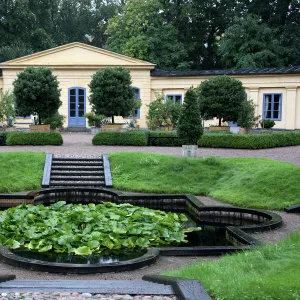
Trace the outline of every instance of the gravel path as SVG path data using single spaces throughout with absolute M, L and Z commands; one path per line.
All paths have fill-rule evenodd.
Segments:
M 177 156 L 181 156 L 181 147 L 149 147 L 127 146 L 93 146 L 91 140 L 92 142 L 93 135 L 86 133 L 63 133 L 64 144 L 61 146 L 0 146 L 0 152 L 17 151 L 44 151 L 44 152 L 62 155 L 75 155 L 98 156 L 105 153 L 116 152 L 144 152 L 166 154 Z M 212 156 L 223 157 L 246 157 L 269 158 L 292 163 L 300 166 L 300 146 L 295 146 L 293 147 L 288 147 L 268 149 L 258 150 L 221 149 L 205 148 L 198 148 L 198 157 Z

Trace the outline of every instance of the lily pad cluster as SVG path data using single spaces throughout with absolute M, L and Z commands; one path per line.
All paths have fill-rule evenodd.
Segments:
M 63 200 L 49 206 L 39 205 L 21 205 L 17 207 L 8 209 L 0 213 L 0 244 L 15 249 L 27 249 L 40 252 L 72 253 L 80 255 L 98 254 L 108 250 L 113 251 L 123 249 L 131 250 L 152 247 L 164 247 L 170 245 L 176 245 L 185 242 L 185 232 L 194 230 L 190 228 L 184 230 L 183 225 L 187 220 L 185 215 L 139 207 L 128 204 L 118 204 L 110 203 L 81 205 L 75 204 L 66 204 Z

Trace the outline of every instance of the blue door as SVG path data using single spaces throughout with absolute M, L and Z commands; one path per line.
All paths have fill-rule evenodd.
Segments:
M 69 126 L 84 127 L 86 126 L 86 118 L 84 117 L 86 108 L 85 109 L 86 99 L 86 88 L 75 87 L 69 89 L 69 120 L 68 122 Z

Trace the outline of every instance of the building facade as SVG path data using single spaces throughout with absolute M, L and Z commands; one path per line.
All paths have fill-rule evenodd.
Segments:
M 4 91 L 13 89 L 13 83 L 19 73 L 29 66 L 43 66 L 51 68 L 59 83 L 61 91 L 61 97 L 62 105 L 58 113 L 66 116 L 65 127 L 86 127 L 87 123 L 84 114 L 90 111 L 91 107 L 88 100 L 89 94 L 89 85 L 92 75 L 98 70 L 108 66 L 112 67 L 121 66 L 130 70 L 133 86 L 136 92 L 136 97 L 141 99 L 142 105 L 140 109 L 136 111 L 134 116 L 141 128 L 147 128 L 146 117 L 149 104 L 155 100 L 155 93 L 162 93 L 167 99 L 182 103 L 184 99 L 185 92 L 192 86 L 196 87 L 203 81 L 214 76 L 227 75 L 240 80 L 245 88 L 248 99 L 252 99 L 257 106 L 257 115 L 261 115 L 263 119 L 275 120 L 275 128 L 292 130 L 300 128 L 300 67 L 253 69 L 172 72 L 156 69 L 154 64 L 129 57 L 84 44 L 78 43 L 72 43 L 9 61 L 0 64 L 2 72 L 0 79 L 0 88 Z M 206 121 L 206 125 L 213 124 L 214 120 Z M 124 121 L 129 121 L 132 117 Z

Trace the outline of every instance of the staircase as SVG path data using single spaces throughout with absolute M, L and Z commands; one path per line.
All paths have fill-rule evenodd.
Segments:
M 110 170 L 109 163 L 107 156 L 93 157 L 81 157 L 77 158 L 71 157 L 65 157 L 53 156 L 50 154 L 48 154 L 46 159 L 43 182 L 42 186 L 45 187 L 112 187 Z M 48 182 L 45 182 L 45 173 L 48 173 Z

